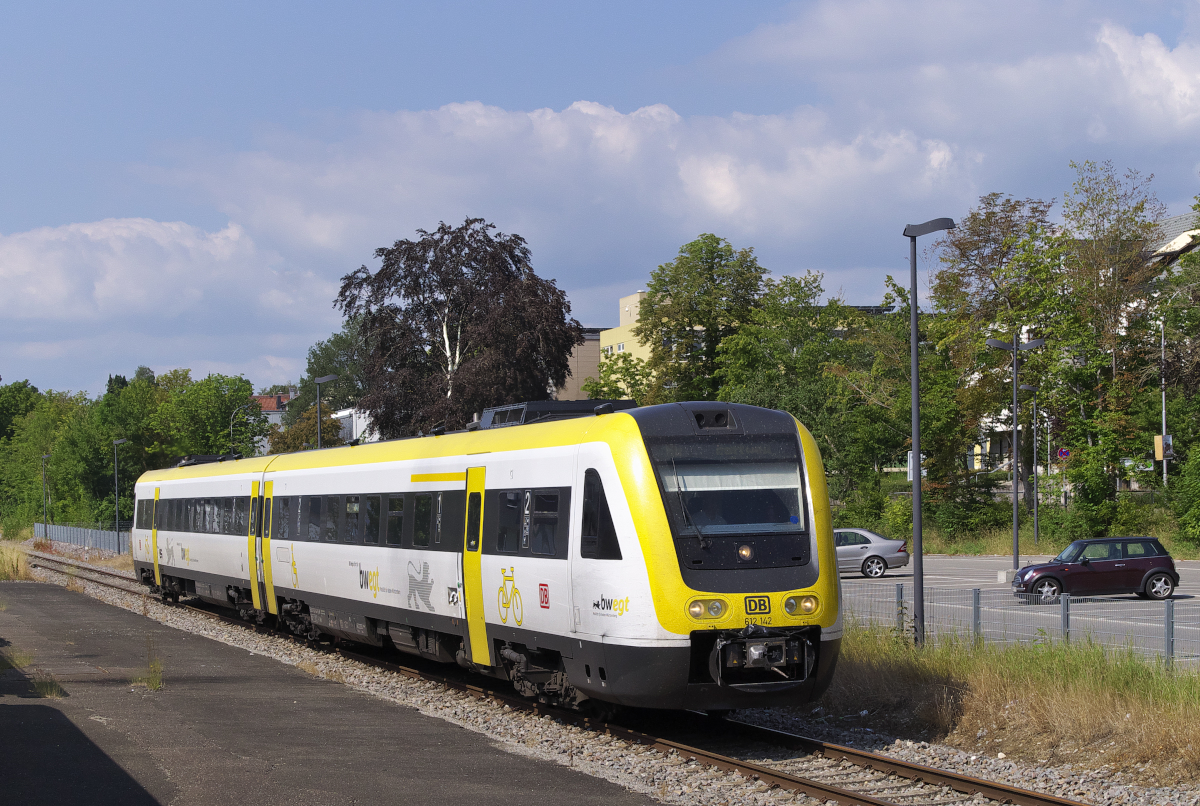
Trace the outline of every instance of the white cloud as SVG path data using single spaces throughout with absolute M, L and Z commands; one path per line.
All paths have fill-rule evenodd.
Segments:
M 253 370 L 259 383 L 296 378 L 306 346 L 337 327 L 337 316 L 329 308 L 335 285 L 306 272 L 286 269 L 278 256 L 259 248 L 241 226 L 232 223 L 220 231 L 208 232 L 188 224 L 140 219 L 109 219 L 0 236 L 0 313 L 0 342 L 9 358 L 0 372 L 10 379 L 27 376 L 58 387 L 78 386 L 82 378 L 93 390 L 107 373 L 131 372 L 141 362 L 158 370 L 190 365 L 196 372 Z M 292 358 L 280 359 L 261 354 L 266 342 L 278 342 L 281 335 L 290 342 L 286 347 Z

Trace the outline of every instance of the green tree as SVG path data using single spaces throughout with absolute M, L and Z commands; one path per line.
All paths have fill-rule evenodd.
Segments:
M 601 356 L 599 370 L 599 378 L 588 377 L 581 386 L 588 399 L 632 399 L 640 405 L 647 397 L 653 378 L 644 360 L 634 357 L 630 352 L 620 352 Z
M 297 396 L 290 401 L 283 416 L 284 427 L 288 428 L 294 425 L 304 411 L 315 404 L 316 394 L 315 378 L 337 375 L 338 380 L 321 385 L 322 410 L 336 411 L 355 406 L 366 393 L 366 380 L 364 362 L 369 352 L 364 343 L 360 317 L 351 317 L 345 321 L 342 330 L 321 341 L 316 342 L 308 351 L 306 373 L 296 385 Z M 273 394 L 290 391 L 288 387 L 274 387 L 279 390 L 264 393 Z
M 274 454 L 297 452 L 302 450 L 317 449 L 317 421 L 315 403 L 302 413 L 293 426 L 282 430 L 279 426 L 272 426 L 268 435 L 269 446 L 267 453 Z M 342 421 L 333 417 L 330 410 L 322 406 L 321 429 L 321 446 L 326 447 L 334 447 L 344 444 L 340 433 Z
M 15 422 L 33 410 L 42 397 L 37 388 L 31 385 L 28 379 L 0 386 L 0 440 L 11 438 Z
M 682 247 L 675 259 L 658 267 L 652 273 L 646 296 L 640 304 L 639 323 L 633 333 L 652 351 L 647 367 L 654 377 L 645 402 L 717 399 L 721 384 L 718 374 L 718 350 L 724 340 L 734 335 L 742 325 L 750 321 L 752 313 L 759 303 L 767 273 L 758 263 L 752 248 L 735 250 L 729 241 L 707 233 Z

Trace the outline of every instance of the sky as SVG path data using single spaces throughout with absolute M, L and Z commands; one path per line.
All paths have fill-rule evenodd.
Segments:
M 1185 2 L 824 2 L 390 3 L 209 2 L 202 3 L 12 4 L 3 10 L 0 47 L 0 378 L 61 390 L 101 392 L 110 373 L 131 376 L 137 366 L 245 375 L 259 388 L 300 378 L 308 347 L 341 327 L 333 302 L 341 276 L 375 261 L 374 250 L 438 225 L 479 216 L 529 241 L 536 273 L 557 280 L 584 326 L 616 326 L 618 298 L 644 287 L 651 271 L 704 231 L 754 249 L 762 265 L 776 275 L 822 271 L 827 292 L 851 304 L 878 304 L 886 276 L 908 277 L 904 224 L 964 215 L 985 192 L 1061 199 L 1075 178 L 1070 161 L 1106 161 L 1154 175 L 1153 187 L 1172 215 L 1185 213 L 1200 190 L 1200 0 Z

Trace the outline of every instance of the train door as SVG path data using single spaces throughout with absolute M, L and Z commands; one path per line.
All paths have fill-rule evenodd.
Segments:
M 493 666 L 486 627 L 482 578 L 482 544 L 483 506 L 485 479 L 485 467 L 467 468 L 466 482 L 467 498 L 463 550 L 461 556 L 461 567 L 462 587 L 468 633 L 467 647 L 469 659 L 479 665 Z
M 252 604 L 255 609 L 262 609 L 262 594 L 260 581 L 262 577 L 261 541 L 258 536 L 261 511 L 259 493 L 260 481 L 253 481 L 251 485 L 250 512 L 247 540 L 247 569 L 252 595 Z
M 264 602 L 267 612 L 273 615 L 277 615 L 277 598 L 275 594 L 273 582 L 271 556 L 271 539 L 273 491 L 273 481 L 265 481 L 262 508 L 262 514 L 257 545 L 257 565 L 259 569 L 260 581 L 263 587 L 263 594 Z
M 158 554 L 157 541 L 158 521 L 156 517 L 152 522 L 151 548 L 153 559 L 154 577 L 155 585 L 161 585 L 161 573 Z M 156 487 L 154 491 L 154 505 L 156 509 L 160 496 L 160 488 Z

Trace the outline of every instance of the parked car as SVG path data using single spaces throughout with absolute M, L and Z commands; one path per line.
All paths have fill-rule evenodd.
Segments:
M 1150 537 L 1123 537 L 1081 540 L 1072 543 L 1051 562 L 1023 567 L 1015 576 L 1012 584 L 1014 594 L 1029 601 L 1046 602 L 1056 601 L 1062 593 L 1081 596 L 1134 593 L 1143 598 L 1162 600 L 1170 597 L 1179 583 L 1179 576 L 1172 558 L 1158 540 Z
M 852 528 L 848 529 L 836 529 L 834 533 L 839 572 L 859 571 L 865 576 L 871 578 L 882 577 L 888 569 L 906 566 L 909 562 L 906 541 L 889 539 L 865 529 Z

